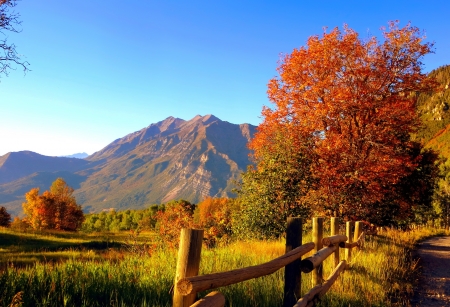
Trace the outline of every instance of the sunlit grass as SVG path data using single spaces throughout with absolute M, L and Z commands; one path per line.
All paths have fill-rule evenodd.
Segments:
M 60 242 L 61 250 L 31 249 L 22 245 L 23 252 L 13 244 L 9 245 L 0 242 L 0 260 L 4 268 L 0 276 L 0 306 L 8 306 L 15 294 L 22 291 L 22 306 L 171 306 L 171 295 L 170 290 L 173 284 L 176 264 L 177 251 L 157 247 L 144 256 L 139 256 L 122 247 L 117 247 L 104 249 L 66 247 L 68 242 L 89 246 L 93 240 L 98 240 L 99 236 L 91 237 L 79 234 L 73 234 L 65 237 L 49 234 L 24 234 L 26 239 L 37 246 L 36 238 L 45 242 Z M 416 263 L 411 261 L 410 252 L 416 242 L 426 237 L 444 233 L 431 229 L 424 229 L 407 232 L 388 230 L 374 237 L 368 236 L 362 251 L 354 252 L 350 270 L 344 272 L 321 302 L 321 306 L 405 306 L 413 287 L 413 275 Z M 264 241 L 234 242 L 228 245 L 212 249 L 203 249 L 200 267 L 200 274 L 225 271 L 260 264 L 271 260 L 283 254 L 285 249 L 284 240 L 278 241 Z M 282 269 L 271 275 L 218 289 L 226 296 L 227 306 L 282 306 L 284 270 Z M 302 274 L 302 293 L 304 294 L 311 289 L 311 274 Z M 331 257 L 324 263 L 324 278 L 333 270 Z M 111 237 L 126 239 L 129 234 L 104 234 L 111 243 Z M 7 230 L 0 235 L 20 235 Z M 310 236 L 304 235 L 303 242 L 311 242 Z M 26 261 L 26 266 L 16 265 Z M 145 237 L 149 239 L 153 236 L 149 234 Z M 341 258 L 345 257 L 342 249 Z

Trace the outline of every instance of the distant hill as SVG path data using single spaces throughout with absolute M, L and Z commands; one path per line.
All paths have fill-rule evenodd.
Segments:
M 62 157 L 73 158 L 83 159 L 89 156 L 87 153 L 83 152 L 84 153 L 78 153 L 70 155 L 64 156 Z
M 92 163 L 81 159 L 60 157 L 51 157 L 42 155 L 29 151 L 22 151 L 20 152 L 12 152 L 0 157 L 0 184 L 7 183 L 32 174 L 36 172 L 52 172 L 61 171 L 76 172 L 90 167 Z
M 424 93 L 418 97 L 418 111 L 423 125 L 416 136 L 417 139 L 424 143 L 426 147 L 432 148 L 438 151 L 443 156 L 450 159 L 450 64 L 439 68 L 430 72 L 430 76 L 435 77 L 442 87 L 442 91 L 438 92 Z
M 75 190 L 77 201 L 89 212 L 98 212 L 105 208 L 141 208 L 153 203 L 159 203 L 182 198 L 197 203 L 207 196 L 233 196 L 234 183 L 249 163 L 247 144 L 254 134 L 256 127 L 248 124 L 237 125 L 223 121 L 212 115 L 194 117 L 188 121 L 171 117 L 116 140 L 101 150 L 84 159 L 49 157 L 30 152 L 9 153 L 0 157 L 0 205 L 4 205 L 13 212 L 20 212 L 24 193 L 34 187 L 39 187 L 43 190 L 48 189 L 52 181 L 58 177 L 63 177 Z

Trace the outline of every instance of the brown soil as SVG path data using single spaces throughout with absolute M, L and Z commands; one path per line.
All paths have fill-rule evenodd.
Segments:
M 432 307 L 439 306 L 450 306 L 450 236 L 445 237 L 437 237 L 431 238 L 419 244 L 417 250 L 417 255 L 420 259 L 419 263 L 421 271 L 418 288 L 412 303 L 413 306 L 428 306 Z

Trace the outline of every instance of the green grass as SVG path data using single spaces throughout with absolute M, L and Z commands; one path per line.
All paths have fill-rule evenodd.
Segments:
M 129 234 L 105 234 L 103 242 L 99 235 L 91 236 L 76 234 L 21 234 L 3 230 L 0 234 L 0 262 L 3 266 L 0 276 L 0 306 L 9 306 L 16 294 L 21 293 L 22 306 L 171 306 L 171 296 L 170 291 L 174 279 L 177 251 L 155 247 L 147 254 L 139 255 L 130 251 L 124 243 Z M 406 306 L 412 291 L 416 264 L 411 257 L 411 250 L 416 242 L 426 237 L 443 233 L 435 230 L 427 229 L 405 233 L 398 231 L 383 232 L 379 236 L 367 237 L 363 250 L 354 253 L 351 269 L 344 272 L 321 302 L 321 306 Z M 227 246 L 210 249 L 203 249 L 200 267 L 200 274 L 224 271 L 264 263 L 284 254 L 284 241 L 252 241 L 250 242 L 234 242 Z M 279 270 L 272 275 L 217 289 L 225 295 L 228 306 L 282 306 L 284 270 Z M 311 274 L 302 274 L 302 293 L 304 294 L 311 289 Z M 331 258 L 324 263 L 324 277 L 332 271 Z M 98 247 L 106 243 L 117 245 L 104 249 Z M 142 241 L 151 240 L 152 234 L 143 237 Z M 310 242 L 310 236 L 305 236 L 303 242 Z M 28 265 L 20 265 L 26 260 Z M 208 291 L 199 294 L 203 297 Z M 98 242 L 93 246 L 91 242 Z

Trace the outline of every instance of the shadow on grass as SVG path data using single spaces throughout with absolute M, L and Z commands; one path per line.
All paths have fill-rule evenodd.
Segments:
M 0 233 L 0 248 L 3 250 L 7 250 L 10 252 L 26 252 L 49 251 L 78 250 L 90 249 L 93 250 L 103 250 L 111 248 L 119 248 L 125 245 L 122 243 L 111 241 L 98 241 L 76 242 L 60 241 L 41 238 L 35 238 L 13 234 Z

